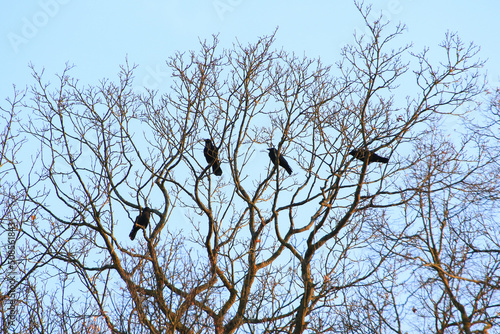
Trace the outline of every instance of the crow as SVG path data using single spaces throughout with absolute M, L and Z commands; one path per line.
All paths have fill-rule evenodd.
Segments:
M 389 161 L 389 158 L 385 158 L 380 156 L 373 152 L 366 149 L 353 149 L 349 154 L 362 161 L 364 161 L 368 154 L 368 164 L 374 162 L 386 163 L 386 165 Z
M 220 161 L 218 158 L 218 151 L 210 139 L 205 139 L 205 142 L 204 155 L 209 165 L 212 165 L 213 173 L 218 176 L 222 176 L 222 171 L 220 167 Z
M 292 174 L 292 170 L 285 158 L 281 155 L 279 155 L 279 165 L 285 169 L 288 173 L 290 175 Z M 278 154 L 277 150 L 273 147 L 274 148 L 268 148 L 269 152 L 269 156 L 271 160 L 274 164 L 278 163 L 278 159 L 277 158 Z
M 133 228 L 129 235 L 130 239 L 134 240 L 139 229 L 144 228 L 144 229 L 148 226 L 150 217 L 151 210 L 149 207 L 145 207 L 142 211 L 136 218 Z

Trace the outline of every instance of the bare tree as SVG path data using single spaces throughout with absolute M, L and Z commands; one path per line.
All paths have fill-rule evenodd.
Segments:
M 260 38 L 256 43 L 220 50 L 217 37 L 201 43 L 199 52 L 177 53 L 167 61 L 172 75 L 171 92 L 161 95 L 156 90 L 141 95 L 133 92 L 133 66 L 122 65 L 117 83 L 103 79 L 99 85 L 85 87 L 70 76 L 70 65 L 58 77 L 57 84 L 48 84 L 43 72 L 32 68 L 36 85 L 10 111 L 23 113 L 20 123 L 27 145 L 37 148 L 36 154 L 19 162 L 7 161 L 7 174 L 16 181 L 26 207 L 16 228 L 22 241 L 20 271 L 29 273 L 17 289 L 25 294 L 16 326 L 18 332 L 143 333 L 401 333 L 413 331 L 446 333 L 484 331 L 499 324 L 498 288 L 499 284 L 497 211 L 499 184 L 494 143 L 478 125 L 462 126 L 476 110 L 484 89 L 477 46 L 464 44 L 455 33 L 446 35 L 441 47 L 443 57 L 435 64 L 426 51 L 413 53 L 410 46 L 394 47 L 405 28 L 397 25 L 391 33 L 387 23 L 368 21 L 369 9 L 357 4 L 370 34 L 355 37 L 355 43 L 344 48 L 337 66 L 324 66 L 320 61 L 273 50 L 274 34 Z M 216 147 L 223 175 L 214 175 L 203 154 L 205 139 L 210 139 Z M 126 237 L 145 206 L 151 208 L 150 224 L 140 230 L 133 242 Z M 286 159 L 294 172 L 290 175 L 267 156 L 270 146 Z M 373 154 L 390 159 L 388 164 L 369 161 Z M 450 137 L 451 128 L 443 124 L 454 124 L 464 133 Z M 357 148 L 366 154 L 348 155 Z

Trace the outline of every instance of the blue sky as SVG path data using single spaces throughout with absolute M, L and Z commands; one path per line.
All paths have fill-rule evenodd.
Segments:
M 61 73 L 67 63 L 77 65 L 71 74 L 85 84 L 97 84 L 102 77 L 117 80 L 116 74 L 127 56 L 130 63 L 137 64 L 135 87 L 159 88 L 161 92 L 168 92 L 170 80 L 166 74 L 165 60 L 177 51 L 199 50 L 199 39 L 210 39 L 212 34 L 219 34 L 222 47 L 230 47 L 237 39 L 244 43 L 256 41 L 259 36 L 270 34 L 279 26 L 275 47 L 313 58 L 320 57 L 325 65 L 332 64 L 339 60 L 341 46 L 352 42 L 354 30 L 364 31 L 363 19 L 351 0 L 326 0 L 308 1 L 300 0 L 214 0 L 196 1 L 192 0 L 96 1 L 59 0 L 11 1 L 3 0 L 0 15 L 0 105 L 5 107 L 4 99 L 12 94 L 13 83 L 19 90 L 34 83 L 28 64 L 33 63 L 37 69 L 45 68 L 46 78 L 54 81 L 54 73 Z M 384 12 L 384 17 L 391 20 L 391 24 L 406 23 L 408 30 L 398 41 L 402 47 L 404 43 L 414 43 L 414 51 L 418 53 L 425 45 L 435 49 L 447 31 L 457 31 L 465 42 L 474 42 L 481 47 L 481 59 L 488 59 L 486 66 L 490 86 L 500 87 L 500 19 L 500 2 L 482 0 L 474 2 L 469 0 L 372 0 L 374 14 Z M 129 230 L 122 230 L 124 241 Z
M 127 56 L 130 63 L 138 64 L 135 85 L 167 91 L 169 85 L 165 70 L 165 60 L 177 50 L 186 51 L 198 48 L 198 40 L 209 38 L 213 34 L 219 34 L 222 47 L 230 47 L 237 39 L 244 43 L 257 41 L 258 36 L 270 34 L 279 26 L 275 47 L 312 57 L 320 57 L 325 64 L 331 64 L 338 60 L 340 48 L 353 40 L 352 35 L 355 29 L 364 29 L 360 15 L 351 1 L 301 1 L 297 0 L 253 1 L 248 0 L 166 1 L 151 0 L 141 1 L 124 0 L 114 1 L 39 0 L 35 1 L 5 1 L 0 16 L 0 96 L 2 100 L 12 92 L 12 83 L 21 88 L 33 83 L 28 65 L 31 61 L 38 69 L 45 67 L 47 78 L 61 72 L 67 62 L 77 66 L 71 73 L 85 84 L 96 84 L 100 78 L 116 79 L 116 74 Z M 417 51 L 424 46 L 436 47 L 447 30 L 457 31 L 464 41 L 472 41 L 481 46 L 481 58 L 486 59 L 490 85 L 498 86 L 500 79 L 500 42 L 498 38 L 500 3 L 495 1 L 441 0 L 383 0 L 373 1 L 373 13 L 382 13 L 394 23 L 403 22 L 409 29 L 399 43 L 413 42 Z

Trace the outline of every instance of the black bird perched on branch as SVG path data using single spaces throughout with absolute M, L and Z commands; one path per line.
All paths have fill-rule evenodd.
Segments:
M 364 161 L 368 154 L 368 164 L 374 162 L 386 163 L 386 165 L 389 161 L 389 158 L 385 158 L 380 156 L 373 152 L 366 149 L 353 149 L 349 154 L 362 161 Z
M 136 218 L 133 228 L 129 235 L 130 239 L 134 240 L 138 231 L 142 228 L 146 228 L 148 226 L 150 217 L 151 210 L 149 207 L 145 207 L 142 211 Z
M 290 175 L 292 174 L 292 170 L 285 158 L 281 155 L 279 155 L 279 159 L 277 159 L 278 153 L 276 149 L 274 148 L 268 148 L 269 152 L 269 156 L 272 162 L 275 164 L 279 162 L 279 165 L 285 169 L 288 173 Z
M 205 139 L 205 142 L 204 155 L 209 165 L 212 165 L 213 173 L 218 176 L 222 176 L 222 171 L 220 167 L 220 161 L 218 158 L 218 151 L 210 139 Z

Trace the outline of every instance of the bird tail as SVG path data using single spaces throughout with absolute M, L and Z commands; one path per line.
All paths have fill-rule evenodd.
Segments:
M 381 157 L 376 157 L 378 158 L 374 161 L 377 162 L 388 164 L 387 163 L 389 162 L 389 158 Z
M 138 227 L 134 226 L 132 230 L 129 235 L 129 236 L 131 240 L 134 240 L 139 229 Z
M 292 169 L 288 166 L 283 167 L 285 168 L 285 169 L 288 173 L 290 176 L 292 173 Z
M 220 167 L 220 163 L 219 161 L 215 161 L 213 164 L 212 169 L 213 167 L 213 173 L 218 176 L 221 176 L 222 175 L 222 171 Z

